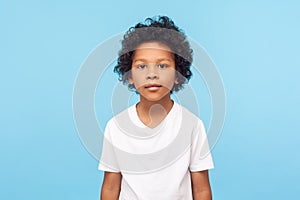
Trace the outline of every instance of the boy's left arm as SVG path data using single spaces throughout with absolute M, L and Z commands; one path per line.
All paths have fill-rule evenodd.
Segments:
M 193 195 L 193 199 L 196 200 L 212 200 L 212 194 L 209 179 L 208 170 L 203 170 L 205 171 L 191 172 L 192 189 Z

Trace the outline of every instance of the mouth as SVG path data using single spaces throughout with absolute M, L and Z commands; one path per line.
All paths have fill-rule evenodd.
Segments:
M 156 84 L 147 84 L 149 85 L 145 85 L 144 88 L 158 88 L 162 87 L 162 85 Z
M 155 84 L 147 84 L 149 85 L 145 85 L 144 88 L 150 91 L 155 91 L 159 90 L 162 86 L 163 85 Z

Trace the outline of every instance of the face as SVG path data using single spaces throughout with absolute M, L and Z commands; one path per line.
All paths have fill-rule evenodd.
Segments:
M 133 58 L 132 63 L 131 77 L 129 79 L 129 83 L 134 85 L 138 91 L 142 98 L 146 99 L 149 101 L 158 101 L 165 97 L 170 95 L 170 91 L 173 87 L 174 83 L 177 83 L 175 69 L 175 65 L 174 56 L 171 52 L 170 48 L 163 44 L 156 42 L 146 42 L 139 45 L 135 51 Z

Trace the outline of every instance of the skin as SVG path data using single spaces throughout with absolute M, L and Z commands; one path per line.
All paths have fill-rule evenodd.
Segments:
M 208 170 L 203 170 L 205 171 L 191 172 L 192 189 L 193 195 L 193 199 L 196 200 L 212 200 L 212 194 L 210 185 L 209 178 Z
M 122 177 L 121 173 L 109 172 L 105 172 L 104 174 L 104 178 L 101 191 L 101 195 L 100 200 L 118 200 L 121 188 L 121 181 Z
M 133 57 L 131 75 L 128 83 L 133 84 L 140 94 L 140 101 L 137 105 L 137 111 L 140 119 L 147 127 L 153 128 L 156 126 L 164 119 L 171 109 L 173 105 L 173 102 L 170 97 L 170 91 L 175 83 L 177 83 L 175 71 L 175 64 L 174 57 L 169 48 L 162 44 L 155 42 L 148 42 L 140 45 L 135 52 Z M 157 87 L 147 87 L 149 86 L 159 86 Z
M 134 54 L 132 64 L 131 75 L 129 79 L 129 83 L 134 85 L 140 95 L 140 101 L 136 107 L 139 118 L 144 124 L 150 128 L 153 128 L 160 124 L 163 119 L 165 118 L 172 108 L 174 102 L 170 99 L 170 92 L 174 84 L 178 84 L 176 77 L 174 56 L 168 46 L 157 42 L 146 42 L 138 46 Z M 194 200 L 211 200 L 212 198 L 208 172 L 206 169 L 205 171 L 191 172 L 191 177 L 193 197 Z M 101 195 L 101 200 L 115 200 L 119 198 L 122 175 L 119 173 L 105 172 Z

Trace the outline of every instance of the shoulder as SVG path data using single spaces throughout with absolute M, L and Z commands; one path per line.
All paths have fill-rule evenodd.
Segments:
M 131 117 L 133 112 L 134 112 L 134 106 L 136 105 L 133 105 L 129 107 L 116 114 L 110 119 L 108 121 L 106 125 L 107 128 L 111 127 L 115 127 L 119 126 L 120 122 L 121 124 L 125 123 L 128 123 L 128 119 L 129 121 Z
M 186 135 L 191 134 L 194 136 L 199 134 L 200 133 L 205 133 L 205 130 L 204 125 L 201 119 L 187 108 L 177 103 L 178 110 L 180 111 L 180 118 L 181 118 L 180 122 L 178 120 L 178 123 L 180 123 L 181 131 L 182 130 L 184 131 Z
M 177 103 L 178 106 L 181 111 L 183 119 L 185 119 L 185 121 L 189 121 L 194 123 L 193 124 L 198 126 L 199 124 L 203 124 L 202 120 L 196 115 L 188 109 L 185 107 Z

